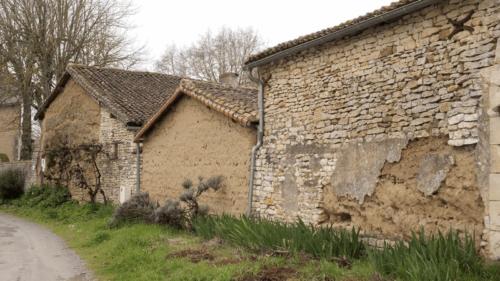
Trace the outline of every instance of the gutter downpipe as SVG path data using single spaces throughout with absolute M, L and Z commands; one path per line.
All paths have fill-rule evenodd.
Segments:
M 136 142 L 136 188 L 135 192 L 138 193 L 140 192 L 140 187 L 141 173 L 140 175 L 141 168 L 140 163 L 141 165 L 141 160 L 140 156 L 141 152 L 141 148 L 140 146 L 141 142 L 140 140 Z M 127 129 L 134 132 L 134 136 L 141 128 L 140 126 L 128 125 L 127 124 Z
M 248 190 L 248 205 L 247 216 L 252 216 L 253 200 L 253 190 L 255 174 L 256 164 L 256 156 L 259 149 L 263 143 L 263 138 L 264 116 L 264 101 L 263 97 L 264 89 L 264 82 L 258 73 L 258 68 L 257 71 L 257 76 L 259 77 L 254 77 L 252 72 L 253 68 L 249 68 L 249 78 L 254 82 L 258 83 L 258 116 L 259 120 L 257 136 L 257 141 L 256 145 L 252 148 L 251 159 L 250 176 Z
M 138 194 L 140 192 L 140 188 L 141 175 L 140 173 L 141 169 L 140 165 L 141 163 L 141 159 L 140 155 L 141 153 L 140 144 L 142 143 L 138 142 L 136 144 L 136 194 Z

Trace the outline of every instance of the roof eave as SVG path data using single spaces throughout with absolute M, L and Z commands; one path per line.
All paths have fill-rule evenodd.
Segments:
M 376 25 L 393 20 L 408 14 L 415 12 L 433 4 L 443 1 L 444 0 L 422 0 L 420 1 L 411 3 L 366 20 L 331 33 L 324 36 L 275 53 L 257 60 L 246 63 L 244 67 L 245 70 L 249 70 L 259 66 L 267 64 L 289 56 L 310 48 L 348 36 L 355 34 L 361 31 Z

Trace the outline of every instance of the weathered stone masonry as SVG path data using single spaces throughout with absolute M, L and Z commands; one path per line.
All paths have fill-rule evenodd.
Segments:
M 490 249 L 495 258 L 500 259 L 500 168 L 500 40 L 498 38 L 494 66 L 482 70 L 483 86 L 485 97 L 484 103 L 487 114 L 485 120 L 490 122 L 485 126 L 486 134 L 484 143 L 489 145 L 485 145 L 485 149 L 490 157 L 489 170 L 489 192 L 487 198 L 488 205 L 487 214 L 485 221 L 486 227 L 489 231 L 489 240 Z
M 494 66 L 500 32 L 500 0 L 450 0 L 424 9 L 387 24 L 371 28 L 357 35 L 307 50 L 260 68 L 263 77 L 270 77 L 265 88 L 265 119 L 264 144 L 258 155 L 254 199 L 254 212 L 260 215 L 292 221 L 298 217 L 308 222 L 361 227 L 365 233 L 387 237 L 402 238 L 422 226 L 430 231 L 454 228 L 476 232 L 485 250 L 500 255 L 500 203 L 497 163 L 500 126 L 498 112 L 485 110 L 485 102 L 489 100 L 490 108 L 498 102 L 496 76 L 492 74 L 489 98 L 481 72 Z M 471 19 L 463 25 L 470 27 L 457 33 L 451 21 L 465 18 L 471 12 Z M 493 158 L 490 172 L 489 152 Z
M 119 121 L 110 113 L 103 108 L 101 110 L 101 119 L 99 137 L 99 142 L 103 144 L 111 159 L 104 159 L 101 164 L 104 176 L 102 184 L 107 196 L 116 203 L 128 200 L 135 191 L 136 188 L 137 174 L 136 146 L 133 140 L 135 132 L 128 129 L 123 122 Z

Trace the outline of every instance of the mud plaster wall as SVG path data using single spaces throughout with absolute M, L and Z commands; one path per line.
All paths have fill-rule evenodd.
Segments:
M 98 163 L 102 174 L 102 186 L 108 198 L 118 204 L 120 189 L 124 187 L 131 193 L 134 189 L 136 176 L 135 147 L 133 143 L 133 132 L 127 130 L 126 126 L 111 115 L 106 109 L 102 107 L 92 98 L 80 86 L 70 79 L 63 90 L 48 108 L 42 122 L 41 157 L 44 157 L 44 152 L 50 150 L 54 141 L 67 140 L 72 147 L 79 144 L 98 143 L 102 144 L 105 150 L 111 157 L 102 156 Z M 81 200 L 88 200 L 87 194 L 81 190 L 70 185 L 70 189 L 74 198 Z
M 16 160 L 17 143 L 19 135 L 19 116 L 20 110 L 19 106 L 0 106 L 0 153 L 6 154 L 9 158 L 10 162 Z
M 431 230 L 462 226 L 482 232 L 485 209 L 483 200 L 488 194 L 487 175 L 483 172 L 489 163 L 480 150 L 481 128 L 485 119 L 481 101 L 485 95 L 479 71 L 493 65 L 500 28 L 498 0 L 467 1 L 446 1 L 406 16 L 394 22 L 372 28 L 352 37 L 307 50 L 260 69 L 262 75 L 271 77 L 265 88 L 265 120 L 264 143 L 258 155 L 254 202 L 254 212 L 259 215 L 286 220 L 293 220 L 299 217 L 310 223 L 333 222 L 345 225 L 355 224 L 374 234 L 401 237 L 422 224 Z M 473 32 L 463 31 L 449 38 L 453 28 L 448 19 L 461 19 L 469 13 L 473 11 L 472 18 L 465 24 L 473 28 Z
M 182 192 L 182 182 L 186 179 L 192 179 L 195 184 L 199 176 L 206 178 L 218 175 L 225 176 L 225 186 L 217 192 L 210 191 L 202 196 L 200 202 L 207 204 L 212 212 L 238 214 L 245 212 L 247 207 L 247 196 L 250 154 L 252 147 L 256 141 L 256 130 L 252 128 L 245 128 L 219 113 L 208 108 L 192 98 L 183 96 L 146 137 L 143 146 L 143 172 L 141 183 L 143 190 L 149 192 L 153 199 L 162 203 L 168 199 L 177 199 Z
M 42 131 L 40 145 L 41 150 L 40 157 L 45 159 L 50 150 L 59 145 L 61 141 L 66 141 L 70 146 L 74 146 L 84 143 L 93 143 L 98 141 L 100 125 L 100 107 L 96 101 L 86 94 L 84 90 L 72 80 L 68 80 L 65 88 L 51 104 L 46 111 L 41 124 Z M 69 187 L 73 197 L 80 200 L 87 197 L 80 189 L 70 184 Z M 37 172 L 39 179 L 38 181 L 42 181 L 42 173 L 40 165 Z M 51 173 L 47 169 L 44 173 Z M 47 180 L 43 179 L 44 183 Z
M 48 149 L 52 142 L 63 139 L 68 141 L 70 145 L 75 145 L 83 143 L 97 142 L 99 138 L 100 120 L 100 107 L 96 101 L 86 94 L 82 88 L 71 79 L 66 85 L 66 87 L 50 105 L 46 111 L 42 123 L 42 129 L 41 148 L 45 150 Z
M 371 181 L 374 185 L 361 205 L 354 197 L 357 193 L 342 193 L 338 191 L 339 178 L 346 179 L 344 175 L 334 173 L 331 183 L 324 186 L 321 223 L 331 223 L 335 225 L 349 227 L 354 226 L 363 228 L 367 233 L 393 238 L 407 238 L 413 230 L 423 227 L 428 231 L 447 231 L 450 227 L 482 234 L 483 228 L 484 204 L 477 184 L 475 150 L 474 146 L 455 147 L 447 145 L 447 139 L 429 137 L 412 141 L 401 151 L 400 160 L 392 162 L 376 160 L 382 158 L 373 150 L 364 154 L 359 154 L 359 149 L 349 147 L 339 152 L 338 168 L 342 166 L 343 159 L 347 158 L 365 163 L 384 162 L 380 165 L 366 166 L 364 170 L 354 168 L 352 174 L 347 178 L 357 177 L 359 182 L 376 174 L 376 178 Z M 363 186 L 362 182 L 356 186 Z M 387 144 L 383 142 L 381 147 Z

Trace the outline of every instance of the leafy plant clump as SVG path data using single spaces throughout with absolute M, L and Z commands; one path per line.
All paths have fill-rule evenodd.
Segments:
M 436 235 L 426 236 L 423 230 L 417 234 L 413 234 L 411 240 L 407 243 L 399 242 L 392 246 L 386 244 L 382 250 L 373 250 L 369 252 L 370 259 L 378 271 L 386 276 L 400 280 L 417 281 L 423 280 L 432 281 L 445 281 L 476 280 L 471 278 L 472 276 L 476 277 L 485 274 L 484 267 L 484 263 L 475 246 L 474 238 L 467 234 L 462 238 L 457 231 L 451 231 L 446 234 L 440 232 Z M 476 279 L 479 280 L 486 280 L 486 275 L 483 279 Z
M 31 207 L 54 208 L 58 207 L 68 202 L 72 201 L 71 194 L 67 187 L 50 185 L 43 185 L 39 186 L 33 185 L 24 195 L 20 200 L 19 205 L 24 206 Z
M 154 223 L 158 224 L 167 225 L 180 229 L 185 226 L 185 211 L 181 207 L 179 201 L 171 200 L 167 200 L 165 204 L 154 211 L 153 218 Z
M 221 216 L 210 216 L 198 217 L 194 220 L 193 225 L 195 232 L 206 239 L 210 239 L 218 237 L 234 245 L 241 246 L 253 251 L 273 251 L 284 252 L 293 254 L 304 253 L 317 258 L 321 258 L 330 259 L 338 257 L 353 259 L 358 259 L 364 256 L 366 252 L 366 245 L 362 242 L 358 231 L 354 229 L 350 231 L 331 227 L 317 228 L 311 225 L 307 225 L 301 220 L 294 223 L 287 223 L 262 219 L 250 218 L 244 216 L 237 218 L 227 215 Z
M 6 154 L 2 153 L 0 153 L 0 163 L 10 162 L 8 161 L 10 161 L 8 156 Z
M 0 172 L 0 201 L 7 200 L 15 199 L 20 197 L 24 193 L 25 176 L 23 171 L 16 169 L 11 169 Z
M 109 223 L 109 226 L 115 227 L 123 223 L 130 222 L 143 222 L 150 223 L 153 221 L 153 217 L 155 210 L 157 206 L 150 198 L 149 194 L 144 192 L 140 192 L 132 196 L 130 200 L 127 201 L 118 207 L 115 211 Z

